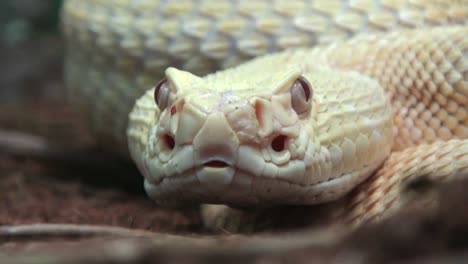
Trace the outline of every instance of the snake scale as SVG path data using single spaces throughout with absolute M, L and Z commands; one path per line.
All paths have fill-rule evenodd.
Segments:
M 348 223 L 359 224 L 377 220 L 392 214 L 406 202 L 401 193 L 407 184 L 422 178 L 440 182 L 468 176 L 468 7 L 467 1 L 377 0 L 322 1 L 318 0 L 235 1 L 79 0 L 66 0 L 63 10 L 63 26 L 66 38 L 65 80 L 71 98 L 87 112 L 98 137 L 109 149 L 128 157 L 127 148 L 145 178 L 145 190 L 160 205 L 177 205 L 191 203 L 219 203 L 239 206 L 289 204 L 319 204 L 345 199 L 342 218 Z

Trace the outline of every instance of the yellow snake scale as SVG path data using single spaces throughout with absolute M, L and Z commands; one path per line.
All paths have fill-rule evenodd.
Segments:
M 199 0 L 187 1 L 113 0 L 66 0 L 63 10 L 63 25 L 67 45 L 65 77 L 70 97 L 87 112 L 98 137 L 109 149 L 132 157 L 145 177 L 145 188 L 150 197 L 163 206 L 193 203 L 221 203 L 233 205 L 315 204 L 344 199 L 340 220 L 356 225 L 389 216 L 408 201 L 401 193 L 408 184 L 421 179 L 440 182 L 468 176 L 468 5 L 467 1 L 421 0 L 296 0 L 220 1 Z

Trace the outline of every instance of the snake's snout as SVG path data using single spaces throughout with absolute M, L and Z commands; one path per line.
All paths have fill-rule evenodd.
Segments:
M 237 150 L 239 146 L 239 141 L 236 135 L 227 122 L 224 114 L 219 111 L 208 116 L 205 122 L 193 140 L 194 157 L 196 165 L 200 165 L 207 164 L 211 167 L 222 167 L 223 164 L 230 165 L 234 163 L 236 158 Z
M 218 186 L 225 186 L 230 184 L 233 178 L 235 170 L 232 166 L 235 162 L 239 145 L 239 141 L 235 133 L 231 128 L 222 112 L 216 112 L 209 115 L 201 128 L 195 137 L 193 143 L 194 158 L 195 166 L 199 168 L 196 171 L 196 175 L 199 181 L 208 185 L 214 184 Z

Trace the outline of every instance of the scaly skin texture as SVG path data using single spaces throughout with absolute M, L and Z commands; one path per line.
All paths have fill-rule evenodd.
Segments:
M 276 1 L 272 5 L 262 1 L 176 2 L 136 1 L 68 1 L 64 8 L 64 22 L 69 51 L 66 62 L 67 83 L 76 98 L 85 103 L 92 114 L 98 134 L 119 143 L 121 153 L 125 142 L 122 132 L 127 125 L 126 117 L 132 103 L 140 93 L 160 79 L 163 67 L 173 66 L 199 74 L 238 64 L 255 56 L 290 47 L 296 49 L 262 57 L 229 69 L 202 77 L 169 67 L 165 72 L 170 93 L 168 108 L 158 109 L 153 98 L 154 88 L 147 91 L 136 103 L 129 120 L 127 132 L 130 153 L 145 177 L 145 188 L 152 198 L 164 205 L 205 202 L 242 205 L 261 204 L 313 204 L 342 200 L 336 211 L 342 221 L 354 225 L 380 219 L 399 209 L 405 202 L 400 194 L 405 185 L 424 176 L 437 182 L 468 175 L 468 94 L 467 73 L 468 31 L 468 5 L 461 1 Z M 292 88 L 298 78 L 304 78 L 312 87 L 312 99 L 306 113 L 297 113 L 294 108 Z M 284 146 L 279 151 L 273 143 L 279 136 Z M 333 44 L 314 48 L 296 48 L 323 43 Z M 435 24 L 458 24 L 462 25 L 428 28 Z M 361 32 L 368 33 L 347 41 L 343 40 Z M 378 31 L 395 31 L 386 35 Z
M 228 1 L 194 0 L 162 1 L 153 0 L 66 0 L 63 9 L 63 26 L 67 41 L 67 54 L 65 62 L 65 77 L 70 97 L 88 113 L 92 124 L 101 141 L 125 156 L 127 152 L 126 139 L 127 115 L 136 99 L 163 77 L 165 69 L 170 66 L 193 73 L 199 76 L 236 65 L 261 55 L 289 48 L 310 47 L 319 44 L 326 44 L 349 38 L 360 33 L 385 32 L 404 29 L 421 28 L 450 24 L 466 24 L 468 9 L 467 0 L 432 0 L 428 1 L 400 0 L 364 1 L 322 0 L 255 0 Z

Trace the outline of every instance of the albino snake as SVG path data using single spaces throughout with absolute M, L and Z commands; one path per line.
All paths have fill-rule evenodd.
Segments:
M 323 203 L 346 197 L 346 219 L 357 224 L 387 216 L 403 204 L 400 193 L 405 184 L 422 177 L 435 181 L 444 181 L 468 175 L 468 4 L 464 1 L 375 0 L 321 1 L 289 0 L 233 1 L 67 0 L 63 9 L 64 29 L 67 38 L 66 83 L 72 97 L 88 111 L 97 135 L 111 149 L 125 155 L 128 141 L 131 156 L 145 177 L 145 190 L 156 202 L 163 205 L 195 203 L 222 203 L 235 205 L 278 204 L 312 204 Z M 245 63 L 250 58 L 286 48 L 290 50 L 264 56 Z M 230 68 L 204 77 L 198 77 L 224 68 Z M 353 189 L 358 191 L 345 197 Z

